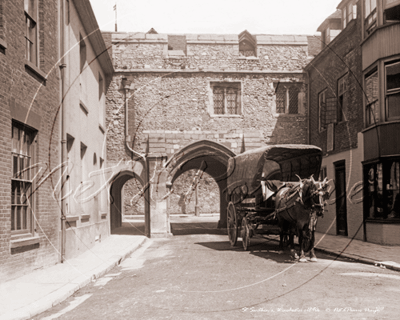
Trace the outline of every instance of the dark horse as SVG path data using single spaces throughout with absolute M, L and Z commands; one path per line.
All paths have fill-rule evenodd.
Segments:
M 298 235 L 300 250 L 300 262 L 305 262 L 306 260 L 304 252 L 310 252 L 310 257 L 313 262 L 317 261 L 314 251 L 314 247 L 315 237 L 314 238 L 315 229 L 318 218 L 323 215 L 324 203 L 328 198 L 329 194 L 326 190 L 327 183 L 326 179 L 322 182 L 316 182 L 311 175 L 310 179 L 300 179 L 300 185 L 293 187 L 284 187 L 277 192 L 275 202 L 276 215 L 280 229 L 280 248 L 283 248 L 283 240 L 289 235 L 289 246 L 294 257 L 297 258 L 297 254 L 294 251 L 293 239 L 294 235 Z

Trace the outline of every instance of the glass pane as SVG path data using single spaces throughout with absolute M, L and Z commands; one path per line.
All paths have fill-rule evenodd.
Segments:
M 30 176 L 31 169 L 27 169 L 27 171 L 25 173 L 25 179 L 30 180 L 31 174 Z M 26 158 L 26 168 L 30 168 L 31 163 L 31 159 L 30 158 Z
M 368 195 L 367 199 L 369 211 L 369 217 L 372 218 L 375 216 L 375 169 L 373 165 L 369 170 L 368 173 L 367 177 L 368 179 Z
M 367 78 L 366 79 L 366 90 L 367 102 L 368 104 L 372 102 L 377 99 L 378 99 L 378 75 L 376 71 L 375 73 L 370 76 Z
M 21 208 L 22 214 L 22 229 L 26 230 L 27 228 L 27 207 L 23 207 Z
M 365 17 L 369 17 L 367 16 L 369 15 L 371 11 L 370 0 L 365 0 Z
M 376 7 L 376 0 L 371 0 L 371 13 Z
M 387 96 L 387 117 L 388 119 L 395 118 L 399 118 L 400 116 L 400 91 L 399 93 Z
M 224 89 L 216 87 L 218 88 L 214 88 L 214 95 L 213 93 L 214 101 L 214 114 L 224 114 L 224 97 L 223 90 Z
M 387 85 L 387 89 L 388 91 L 394 89 L 400 89 L 400 62 L 390 65 L 386 66 L 386 73 Z
M 236 107 L 237 95 L 235 90 L 233 89 L 228 89 L 227 96 L 227 108 L 228 114 L 236 114 L 237 112 Z
M 24 179 L 24 157 L 20 157 L 19 159 L 20 163 L 18 164 L 20 164 L 19 169 L 20 173 L 19 171 L 19 177 L 20 179 Z
M 13 155 L 13 176 L 14 178 L 18 178 L 18 174 L 17 176 L 19 170 L 18 161 L 19 156 Z
M 36 11 L 35 0 L 24 0 L 24 8 L 25 12 L 27 12 L 31 17 L 35 18 Z
M 21 203 L 21 192 L 20 183 L 18 182 L 16 182 L 16 203 L 19 204 Z
M 17 183 L 14 181 L 12 181 L 12 187 L 11 202 L 12 205 L 16 203 L 16 198 L 15 200 L 16 192 L 16 187 Z
M 383 176 L 382 163 L 378 163 L 376 171 L 377 170 L 376 174 L 377 180 L 377 190 L 376 188 L 377 203 L 376 208 L 378 217 L 383 217 L 384 213 L 384 206 L 385 200 L 383 194 Z
M 16 216 L 17 214 L 16 228 L 17 230 L 21 230 L 21 207 L 17 207 L 17 211 Z
M 11 230 L 15 230 L 15 215 L 16 207 L 12 207 L 11 212 Z

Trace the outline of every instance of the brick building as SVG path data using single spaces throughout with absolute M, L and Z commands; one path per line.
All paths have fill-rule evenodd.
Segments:
M 59 126 L 60 78 L 57 66 L 58 54 L 58 4 L 53 1 L 7 1 L 0 2 L 0 129 L 1 133 L 0 180 L 0 281 L 18 276 L 31 270 L 59 262 L 59 248 L 60 212 L 58 203 L 53 199 L 53 190 L 60 176 L 57 166 L 60 162 L 60 130 Z M 38 165 L 30 169 L 34 164 Z
M 334 179 L 331 183 L 333 192 L 323 219 L 319 220 L 317 231 L 363 239 L 362 192 L 356 192 L 362 190 L 362 171 L 361 162 L 363 158 L 362 134 L 363 122 L 362 116 L 363 112 L 363 89 L 360 81 L 362 72 L 361 63 L 361 24 L 360 5 L 357 1 L 347 0 L 339 4 L 336 12 L 327 18 L 318 29 L 321 33 L 321 52 L 304 68 L 308 73 L 309 83 L 310 118 L 309 125 L 310 144 L 320 146 L 323 150 L 324 156 L 321 169 L 321 178 Z
M 107 190 L 100 188 L 105 177 L 100 175 L 89 176 L 90 172 L 95 171 L 106 165 L 106 154 L 102 152 L 105 132 L 105 95 L 113 70 L 112 64 L 88 0 L 68 1 L 19 0 L 15 1 L 1 1 L 0 6 L 0 115 L 1 144 L 0 201 L 0 281 L 9 280 L 35 269 L 54 264 L 90 248 L 98 238 L 109 235 L 109 209 L 107 203 Z M 81 189 L 88 179 L 92 183 L 90 191 L 94 196 L 90 198 Z M 61 223 L 62 212 L 67 218 L 65 225 Z M 66 171 L 63 181 L 60 173 Z
M 220 225 L 225 225 L 226 201 L 223 192 L 226 182 L 220 176 L 226 172 L 227 159 L 232 155 L 267 144 L 290 143 L 307 143 L 307 88 L 304 67 L 315 54 L 315 39 L 305 36 L 253 35 L 246 31 L 238 35 L 192 34 L 171 35 L 155 33 L 153 29 L 150 33 L 103 33 L 105 40 L 110 46 L 115 72 L 107 97 L 107 153 L 110 165 L 124 159 L 137 158 L 141 154 L 147 154 L 147 168 L 152 178 L 152 168 L 165 168 L 166 172 L 162 179 L 171 192 L 175 190 L 172 183 L 188 170 L 198 170 L 206 162 L 206 172 L 216 180 L 219 189 L 214 193 L 219 196 Z M 171 213 L 171 200 L 179 197 L 173 193 L 165 199 L 161 194 L 159 201 L 150 201 L 150 212 Z M 152 235 L 157 227 L 152 225 Z M 151 213 L 152 223 L 156 216 Z M 168 222 L 163 224 L 168 230 Z

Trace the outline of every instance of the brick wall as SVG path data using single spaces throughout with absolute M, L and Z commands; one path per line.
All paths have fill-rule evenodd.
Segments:
M 347 73 L 347 91 L 345 95 L 347 107 L 344 113 L 343 121 L 335 125 L 334 133 L 335 139 L 335 148 L 328 154 L 334 154 L 357 147 L 357 133 L 361 131 L 363 127 L 363 102 L 361 54 L 361 49 L 360 45 L 361 39 L 361 14 L 357 19 L 350 22 L 347 26 L 307 67 L 309 71 L 310 95 L 310 143 L 321 147 L 326 155 L 327 151 L 327 130 L 319 131 L 319 121 L 318 94 L 325 89 L 327 89 L 327 98 L 338 98 L 337 83 L 338 79 Z
M 57 2 L 47 1 L 39 1 L 39 25 L 40 49 L 39 53 L 40 69 L 47 77 L 45 85 L 41 84 L 39 76 L 25 68 L 25 29 L 24 0 L 12 1 L 2 1 L 2 12 L 1 19 L 3 26 L 3 38 L 7 43 L 7 48 L 4 53 L 0 52 L 0 127 L 1 135 L 0 168 L 0 227 L 0 281 L 11 279 L 37 268 L 56 263 L 59 258 L 57 251 L 59 247 L 59 208 L 52 196 L 52 192 L 59 178 L 59 171 L 52 175 L 39 188 L 36 193 L 34 212 L 37 220 L 36 225 L 36 233 L 39 237 L 39 242 L 32 245 L 21 246 L 11 249 L 11 181 L 12 174 L 11 161 L 11 108 L 22 108 L 29 109 L 41 118 L 37 139 L 37 162 L 41 163 L 45 169 L 39 176 L 43 178 L 59 164 L 60 156 L 59 144 L 60 138 L 58 113 L 59 109 L 59 69 L 54 67 L 57 61 L 58 54 L 57 35 L 58 24 L 57 13 Z

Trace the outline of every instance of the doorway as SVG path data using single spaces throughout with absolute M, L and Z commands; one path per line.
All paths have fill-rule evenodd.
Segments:
M 336 201 L 336 217 L 337 235 L 348 236 L 347 221 L 347 208 L 346 201 L 347 197 L 346 190 L 346 179 L 345 164 L 345 160 L 338 162 L 334 163 L 335 167 L 335 179 Z

